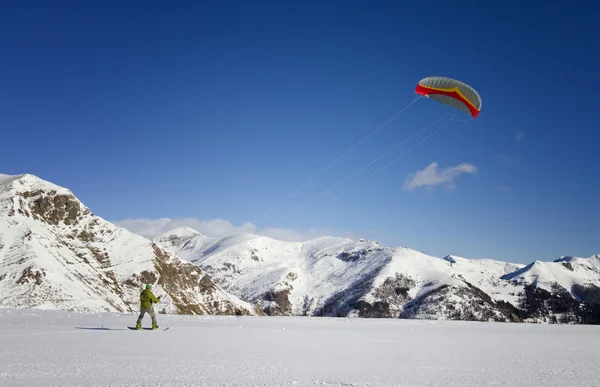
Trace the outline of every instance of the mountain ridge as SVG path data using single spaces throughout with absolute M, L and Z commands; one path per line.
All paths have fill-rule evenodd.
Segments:
M 188 227 L 181 227 L 162 234 L 151 240 L 130 232 L 95 215 L 67 189 L 29 174 L 0 176 L 0 295 L 0 306 L 47 308 L 72 310 L 135 311 L 139 292 L 144 283 L 154 283 L 156 291 L 165 293 L 160 313 L 205 314 L 442 319 L 514 322 L 530 321 L 554 323 L 600 323 L 600 255 L 585 257 L 562 256 L 551 261 L 535 261 L 526 265 L 489 259 L 470 259 L 451 254 L 440 258 L 406 247 L 386 247 L 373 240 L 326 236 L 300 242 L 279 240 L 256 234 L 242 233 L 221 238 L 210 237 Z
M 160 312 L 186 314 L 258 314 L 254 307 L 221 289 L 199 268 L 166 251 L 152 241 L 114 225 L 95 215 L 67 189 L 30 174 L 0 175 L 0 284 L 0 306 L 15 307 L 30 307 L 75 310 L 133 312 L 138 310 L 140 292 L 145 283 L 153 283 L 156 291 L 164 295 L 158 307 Z
M 435 318 L 494 319 L 501 321 L 520 321 L 525 319 L 528 298 L 526 286 L 534 285 L 545 291 L 553 291 L 559 286 L 576 300 L 578 296 L 576 286 L 586 287 L 600 285 L 600 273 L 588 268 L 591 274 L 566 280 L 559 270 L 570 269 L 563 264 L 555 269 L 555 277 L 529 271 L 537 264 L 528 265 L 489 259 L 471 259 L 449 254 L 442 258 L 434 257 L 406 247 L 385 247 L 374 241 L 355 241 L 348 238 L 320 237 L 301 242 L 289 242 L 247 233 L 220 238 L 212 238 L 191 233 L 183 240 L 173 237 L 173 233 L 168 231 L 154 238 L 155 242 L 179 254 L 182 258 L 198 265 L 209 273 L 226 290 L 274 315 L 309 315 L 418 318 L 423 315 Z M 534 319 L 551 320 L 556 314 L 545 310 L 539 313 L 533 311 L 529 313 Z M 588 258 L 572 258 L 579 269 L 596 256 Z

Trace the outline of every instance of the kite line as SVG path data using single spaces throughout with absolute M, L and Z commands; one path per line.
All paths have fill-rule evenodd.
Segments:
M 270 224 L 265 228 L 269 228 L 278 223 L 284 219 L 292 215 L 305 206 L 311 203 L 315 200 L 341 184 L 383 158 L 391 153 L 412 139 L 428 129 L 442 120 L 453 113 L 453 111 L 446 113 L 435 121 L 429 124 L 423 128 L 419 130 L 410 137 L 402 142 L 396 145 L 388 151 L 384 153 L 370 162 L 355 171 L 343 179 L 339 181 L 332 186 L 328 188 L 311 199 L 298 207 L 294 210 L 276 221 Z
M 396 113 L 386 121 L 372 131 L 366 136 L 346 151 L 336 159 L 328 165 L 297 188 L 290 193 L 285 197 L 255 219 L 254 219 L 252 223 L 256 223 L 260 219 L 301 189 L 308 184 L 317 177 L 332 167 L 335 163 L 341 159 L 366 140 L 377 132 L 384 126 L 392 121 L 399 115 L 411 106 L 421 98 L 424 98 L 420 95 L 419 95 L 406 106 Z
M 432 132 L 401 155 L 373 173 L 357 183 L 346 190 L 342 192 L 328 201 L 308 212 L 304 215 L 309 215 L 340 197 L 350 191 L 362 184 L 377 174 L 381 172 L 402 158 L 428 139 L 449 123 L 456 114 L 454 112 L 452 118 L 443 123 L 443 124 Z M 290 223 L 284 226 L 286 228 L 296 223 L 299 218 Z

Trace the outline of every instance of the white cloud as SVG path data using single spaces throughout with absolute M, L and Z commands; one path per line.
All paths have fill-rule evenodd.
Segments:
M 189 227 L 207 236 L 221 238 L 242 233 L 251 233 L 270 237 L 275 239 L 291 241 L 302 241 L 323 236 L 337 236 L 358 239 L 357 235 L 351 232 L 338 231 L 332 228 L 314 228 L 304 231 L 281 228 L 269 228 L 261 230 L 254 224 L 247 222 L 237 226 L 228 221 L 221 219 L 204 220 L 191 217 L 186 218 L 170 219 L 169 218 L 151 219 L 146 218 L 128 219 L 111 222 L 118 226 L 150 239 L 169 231 L 179 227 Z
M 462 163 L 456 166 L 451 167 L 447 167 L 443 169 L 438 169 L 438 164 L 435 162 L 431 162 L 425 169 L 409 174 L 405 181 L 403 188 L 405 190 L 412 190 L 427 186 L 431 187 L 444 184 L 450 189 L 452 189 L 456 187 L 455 181 L 459 176 L 466 173 L 471 174 L 477 173 L 477 167 L 468 163 Z
M 223 237 L 235 234 L 244 233 L 252 233 L 256 231 L 256 226 L 248 222 L 236 227 L 228 221 L 222 219 L 202 220 L 197 218 L 189 217 L 188 218 L 168 219 L 170 218 L 150 219 L 146 218 L 128 219 L 112 222 L 116 225 L 147 238 L 152 238 L 173 229 L 186 226 L 191 228 L 203 234 L 213 237 Z
M 520 141 L 525 134 L 525 132 L 520 132 L 516 134 L 515 139 L 516 141 Z

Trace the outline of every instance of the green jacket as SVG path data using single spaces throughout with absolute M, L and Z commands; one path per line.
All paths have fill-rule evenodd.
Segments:
M 152 304 L 155 303 L 159 303 L 160 301 L 159 299 L 155 297 L 151 290 L 147 289 L 146 289 L 141 292 L 140 296 L 141 306 L 142 309 L 148 309 L 152 308 Z

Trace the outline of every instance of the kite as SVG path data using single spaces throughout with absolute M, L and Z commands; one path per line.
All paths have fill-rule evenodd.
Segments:
M 452 107 L 471 115 L 475 119 L 480 112 L 482 103 L 481 99 L 477 91 L 470 86 L 460 81 L 444 77 L 434 76 L 422 79 L 418 84 L 415 90 L 416 93 Z

